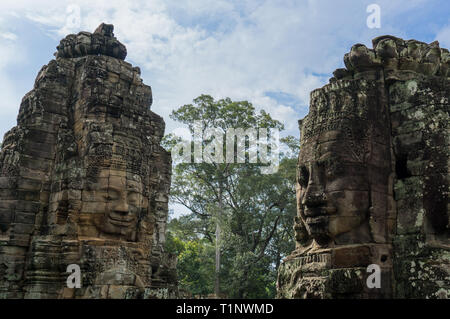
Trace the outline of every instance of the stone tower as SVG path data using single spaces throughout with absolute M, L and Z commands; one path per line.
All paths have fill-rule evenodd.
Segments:
M 165 229 L 167 218 L 171 168 L 171 156 L 160 145 L 165 125 L 163 119 L 151 111 L 152 97 L 151 88 L 142 82 L 139 69 L 124 61 L 127 53 L 125 46 L 114 37 L 112 25 L 102 24 L 93 33 L 83 32 L 65 37 L 57 48 L 56 58 L 43 67 L 37 76 L 34 87 L 22 100 L 16 126 L 5 134 L 0 154 L 0 298 L 160 298 L 175 297 L 177 293 L 176 258 L 164 253 Z M 74 264 L 79 267 L 81 275 L 81 288 L 72 288 L 67 284 L 68 266 Z
M 391 36 L 382 36 L 373 40 L 373 50 L 360 44 L 354 45 L 344 59 L 346 68 L 336 70 L 329 84 L 312 92 L 309 114 L 299 122 L 301 134 L 301 145 L 297 170 L 297 216 L 295 221 L 296 249 L 283 262 L 279 269 L 277 286 L 279 298 L 450 298 L 450 231 L 448 207 L 449 176 L 448 172 L 449 144 L 450 53 L 436 42 L 429 44 L 413 40 L 404 40 Z M 373 270 L 370 266 L 380 269 L 379 288 L 367 285 Z

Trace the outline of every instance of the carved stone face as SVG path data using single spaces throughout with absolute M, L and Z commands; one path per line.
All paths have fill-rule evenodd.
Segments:
M 342 241 L 342 235 L 347 236 L 343 241 L 352 241 L 352 236 L 368 218 L 369 209 L 371 205 L 370 200 L 367 168 L 363 164 L 349 159 L 349 155 L 346 151 L 345 143 L 340 139 L 324 141 L 316 139 L 301 148 L 299 159 L 297 194 L 299 216 L 303 222 L 309 235 L 319 243 L 326 243 L 332 241 Z M 361 239 L 361 234 L 357 234 L 358 239 Z
M 83 197 L 93 201 L 93 205 L 86 204 L 86 207 L 96 216 L 93 220 L 96 227 L 101 233 L 112 235 L 134 241 L 136 237 L 137 228 L 142 213 L 147 207 L 145 199 L 143 195 L 143 183 L 131 179 L 127 179 L 125 172 L 106 169 L 100 172 L 98 182 L 93 185 L 87 190 L 83 191 Z

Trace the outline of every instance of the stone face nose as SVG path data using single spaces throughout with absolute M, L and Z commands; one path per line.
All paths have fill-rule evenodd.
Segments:
M 315 207 L 323 205 L 326 203 L 326 196 L 321 185 L 313 180 L 310 180 L 306 189 L 302 202 L 302 204 L 308 207 Z
M 123 215 L 127 215 L 129 212 L 129 208 L 126 197 L 122 195 L 120 199 L 118 199 L 113 208 L 116 213 Z
M 317 207 L 326 204 L 326 196 L 323 191 L 313 190 L 307 190 L 302 204 L 308 207 Z
M 308 207 L 313 207 L 320 206 L 326 203 L 326 196 L 324 192 L 320 177 L 321 173 L 321 168 L 316 164 L 311 164 L 309 167 L 310 174 L 308 183 L 302 202 L 302 204 Z

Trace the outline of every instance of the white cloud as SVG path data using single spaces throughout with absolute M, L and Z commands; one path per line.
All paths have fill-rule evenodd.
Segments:
M 323 84 L 323 78 L 309 74 L 313 72 L 330 72 L 338 58 L 328 59 L 315 68 L 313 62 L 318 58 L 324 58 L 330 55 L 315 44 L 323 39 L 319 30 L 311 34 L 312 25 L 307 6 L 284 7 L 270 1 L 261 4 L 251 1 L 241 4 L 231 1 L 208 2 L 207 6 L 204 1 L 187 1 L 169 5 L 161 1 L 122 2 L 124 1 L 82 1 L 74 2 L 81 7 L 80 30 L 92 30 L 102 21 L 114 24 L 117 37 L 127 45 L 130 60 L 143 68 L 144 81 L 153 86 L 155 97 L 154 110 L 166 118 L 170 126 L 174 126 L 167 117 L 171 110 L 180 105 L 191 102 L 193 98 L 203 93 L 210 94 L 218 98 L 229 96 L 234 99 L 246 99 L 278 116 L 282 113 L 278 108 L 287 107 L 274 102 L 266 103 L 264 97 L 265 91 L 282 91 L 296 96 L 307 105 L 310 90 Z M 66 9 L 71 2 L 67 1 L 50 6 L 50 1 L 23 7 L 26 18 L 46 27 L 58 36 L 67 33 L 68 15 L 73 14 Z M 201 21 L 211 21 L 211 17 L 220 17 L 226 28 L 216 26 L 209 29 L 201 25 Z M 191 26 L 175 20 L 169 13 L 176 15 L 178 11 L 191 18 L 186 20 Z M 19 10 L 20 4 L 15 3 L 10 9 Z M 288 119 L 280 116 L 283 121 Z
M 17 37 L 14 33 L 10 32 L 3 32 L 5 33 L 1 33 L 0 36 L 1 37 L 6 40 L 8 40 L 13 41 L 17 39 Z
M 22 48 L 17 42 L 17 35 L 9 31 L 7 27 L 4 26 L 5 21 L 0 19 L 0 46 L 1 50 L 0 69 L 0 138 L 1 141 L 5 132 L 11 128 L 15 124 L 18 108 L 21 98 L 15 84 L 11 78 L 11 69 L 15 66 L 24 61 L 25 55 Z
M 373 30 L 366 27 L 366 7 L 371 1 L 279 1 L 197 0 L 171 1 L 155 0 L 125 1 L 121 0 L 37 1 L 16 0 L 0 2 L 0 13 L 20 15 L 34 22 L 54 37 L 59 38 L 68 33 L 83 30 L 92 31 L 102 22 L 115 24 L 115 36 L 127 46 L 129 60 L 142 68 L 144 81 L 152 86 L 154 94 L 154 110 L 166 119 L 168 131 L 179 126 L 167 117 L 174 108 L 191 102 L 193 98 L 203 93 L 210 94 L 217 98 L 228 96 L 234 99 L 252 101 L 255 106 L 264 108 L 276 118 L 282 120 L 290 134 L 297 135 L 297 119 L 306 114 L 310 91 L 324 84 L 335 68 L 342 66 L 342 58 L 353 43 L 361 42 L 369 45 L 373 37 L 385 33 L 390 33 L 402 36 L 406 30 L 384 23 L 401 13 L 413 10 L 424 4 L 426 0 L 399 1 L 381 0 L 377 1 L 381 8 L 383 29 Z M 286 93 L 295 97 L 302 105 L 286 105 L 264 95 L 269 91 Z M 79 27 L 74 26 L 76 10 L 74 4 L 80 7 Z M 437 37 L 448 38 L 446 29 Z
M 436 40 L 438 40 L 440 44 L 440 47 L 445 48 L 450 48 L 450 25 L 447 25 L 438 32 L 436 36 Z
M 263 108 L 275 118 L 283 122 L 288 133 L 298 136 L 297 120 L 306 115 L 310 91 L 325 84 L 334 69 L 343 65 L 342 58 L 354 43 L 371 44 L 371 39 L 382 34 L 392 34 L 403 37 L 408 34 L 408 25 L 401 27 L 403 21 L 395 18 L 400 14 L 419 10 L 426 0 L 376 0 L 381 8 L 382 29 L 367 29 L 366 24 L 366 6 L 373 1 L 332 0 L 328 1 L 234 0 L 184 0 L 174 1 L 152 0 L 127 1 L 121 0 L 39 0 L 0 1 L 0 44 L 2 57 L 0 63 L 0 129 L 1 135 L 14 124 L 18 109 L 20 97 L 8 71 L 27 57 L 32 58 L 35 51 L 41 49 L 21 46 L 16 42 L 28 36 L 8 26 L 8 17 L 30 21 L 53 39 L 59 39 L 68 34 L 84 30 L 92 31 L 102 22 L 115 24 L 115 36 L 127 46 L 129 60 L 141 67 L 144 82 L 152 86 L 154 97 L 153 110 L 165 118 L 168 132 L 175 131 L 185 135 L 185 130 L 168 118 L 169 112 L 202 94 L 209 94 L 217 98 L 229 97 L 235 100 L 249 100 L 258 108 Z M 293 97 L 302 105 L 288 105 L 268 96 L 266 92 L 281 92 Z M 443 46 L 450 47 L 450 27 L 446 26 L 436 36 Z M 80 19 L 77 19 L 77 10 L 73 5 L 79 6 Z M 181 208 L 172 205 L 178 213 Z

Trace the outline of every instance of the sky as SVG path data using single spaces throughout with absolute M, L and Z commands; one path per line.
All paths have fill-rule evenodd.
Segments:
M 166 120 L 166 134 L 182 130 L 181 125 L 168 118 L 171 112 L 202 94 L 208 94 L 217 99 L 227 97 L 233 100 L 248 100 L 258 109 L 264 109 L 285 125 L 286 131 L 281 134 L 299 136 L 297 121 L 308 113 L 310 91 L 327 83 L 334 70 L 343 66 L 343 57 L 355 43 L 362 43 L 371 48 L 371 40 L 378 36 L 388 34 L 407 39 L 415 39 L 425 42 L 439 41 L 441 47 L 450 48 L 450 0 L 266 0 L 166 0 L 70 0 L 0 0 L 0 137 L 14 126 L 22 97 L 33 88 L 35 78 L 40 69 L 52 59 L 60 40 L 68 34 L 83 31 L 93 32 L 101 22 L 114 24 L 116 38 L 126 45 L 128 53 L 126 60 L 141 69 L 144 82 L 152 87 L 153 95 L 152 110 Z M 380 28 L 368 28 L 367 19 L 372 13 L 366 10 L 371 3 L 380 7 Z
M 152 87 L 154 101 L 151 109 L 165 118 L 167 134 L 181 127 L 169 118 L 171 111 L 182 105 L 190 103 L 201 94 L 209 94 L 217 99 L 227 97 L 236 100 L 249 100 L 258 109 L 264 109 L 286 126 L 285 134 L 298 136 L 297 121 L 308 113 L 309 91 L 325 85 L 336 68 L 343 67 L 343 55 L 357 42 L 371 47 L 371 39 L 380 35 L 389 34 L 408 39 L 412 38 L 426 42 L 439 41 L 442 47 L 450 48 L 450 0 L 386 0 L 381 1 L 341 0 L 271 0 L 265 1 L 247 0 L 181 0 L 173 1 L 151 0 L 81 0 L 77 1 L 21 0 L 1 0 L 0 6 L 0 136 L 15 125 L 21 99 L 31 89 L 38 71 L 51 60 L 59 42 L 66 34 L 93 30 L 102 22 L 114 24 L 116 37 L 128 47 L 127 61 L 141 68 L 144 82 Z M 372 3 L 380 7 L 380 28 L 369 28 L 366 21 L 369 15 L 367 8 Z

